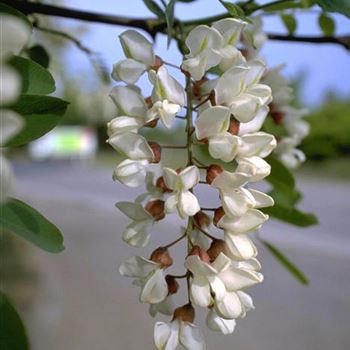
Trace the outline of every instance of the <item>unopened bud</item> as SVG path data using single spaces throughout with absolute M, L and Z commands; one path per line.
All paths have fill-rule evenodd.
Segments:
M 178 319 L 179 319 L 185 322 L 193 323 L 195 316 L 195 311 L 191 304 L 187 304 L 185 305 L 180 307 L 174 310 L 173 320 Z
M 166 275 L 165 278 L 168 288 L 168 295 L 171 295 L 176 294 L 179 288 L 179 284 L 176 279 L 176 278 L 170 275 Z
M 222 207 L 218 207 L 220 208 L 215 209 L 214 214 L 213 222 L 216 227 L 217 224 L 225 214 L 225 213 Z
M 210 165 L 207 170 L 206 181 L 209 184 L 211 184 L 217 176 L 221 174 L 223 171 L 224 170 L 222 166 L 215 164 L 211 165 Z
M 188 256 L 192 256 L 194 255 L 199 256 L 200 260 L 204 262 L 209 263 L 210 262 L 210 258 L 206 251 L 199 246 L 198 245 L 194 245 L 191 250 L 188 254 Z
M 152 163 L 159 163 L 161 159 L 161 147 L 158 143 L 154 142 L 148 142 L 148 144 L 152 150 L 153 154 L 153 158 Z
M 168 192 L 172 192 L 172 190 L 167 187 L 165 183 L 164 177 L 162 176 L 160 177 L 156 180 L 156 187 L 162 191 L 164 193 Z
M 164 208 L 165 202 L 161 200 L 154 200 L 149 202 L 148 202 L 145 207 L 145 210 L 152 216 L 155 221 L 159 221 L 163 219 L 165 216 L 165 212 Z
M 195 224 L 196 225 L 201 228 L 207 228 L 210 224 L 210 219 L 208 215 L 202 211 L 199 211 L 198 213 L 194 215 L 193 219 Z
M 233 135 L 238 135 L 240 126 L 240 122 L 233 117 L 231 117 L 230 122 L 229 129 L 228 127 L 228 132 Z
M 216 239 L 214 240 L 213 240 L 208 250 L 207 251 L 208 256 L 209 254 L 210 260 L 211 262 L 215 260 L 219 254 L 223 252 L 224 253 L 226 249 L 226 244 L 224 240 Z
M 155 250 L 152 253 L 150 257 L 150 260 L 162 266 L 162 268 L 165 268 L 170 266 L 173 264 L 173 260 L 170 255 L 167 248 L 161 247 L 160 247 Z

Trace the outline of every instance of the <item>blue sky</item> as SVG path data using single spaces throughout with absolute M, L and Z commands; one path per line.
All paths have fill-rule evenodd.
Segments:
M 263 57 L 271 67 L 286 62 L 285 74 L 289 77 L 293 77 L 302 72 L 307 72 L 307 77 L 302 96 L 304 103 L 308 105 L 315 105 L 321 103 L 326 91 L 335 90 L 340 97 L 350 97 L 350 54 L 342 47 L 330 44 L 324 45 L 277 42 L 270 41 L 265 46 L 262 52 Z M 82 39 L 85 45 L 100 53 L 106 64 L 110 67 L 123 56 L 118 40 L 118 35 L 127 28 L 116 26 L 91 23 L 87 25 L 89 29 Z M 71 0 L 65 4 L 73 8 L 132 17 L 148 17 L 152 16 L 141 0 L 103 0 L 96 1 L 90 0 Z M 193 19 L 222 13 L 224 9 L 217 0 L 198 0 L 190 4 L 176 4 L 176 16 L 181 19 Z M 300 13 L 297 17 L 298 21 L 297 34 L 312 35 L 321 35 L 317 23 L 317 14 Z M 72 47 L 67 54 L 69 61 L 68 70 L 75 73 L 79 72 L 91 74 L 87 72 L 91 68 L 85 56 Z M 167 50 L 165 36 L 158 36 L 156 50 L 159 55 L 172 62 L 180 62 L 180 57 L 174 44 Z M 286 32 L 278 16 L 270 16 L 265 17 L 264 24 L 266 31 L 281 33 Z M 337 35 L 350 33 L 350 20 L 342 15 L 331 14 L 336 21 L 337 27 L 336 31 Z M 62 19 L 62 26 L 77 25 L 77 21 Z

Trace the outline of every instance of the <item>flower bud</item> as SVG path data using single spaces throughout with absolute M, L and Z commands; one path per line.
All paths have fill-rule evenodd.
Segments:
M 230 124 L 228 130 L 229 133 L 233 135 L 238 135 L 240 126 L 240 122 L 237 120 L 232 116 L 231 115 Z
M 195 214 L 193 218 L 195 225 L 199 226 L 199 227 L 204 229 L 208 227 L 210 224 L 210 219 L 208 215 L 202 211 L 200 211 L 196 214 Z
M 211 165 L 210 165 L 207 170 L 206 181 L 209 184 L 211 184 L 215 178 L 223 172 L 223 170 L 224 170 L 222 166 L 215 164 Z
M 170 275 L 166 275 L 165 278 L 168 288 L 168 295 L 176 294 L 179 288 L 179 284 L 176 279 L 176 278 Z
M 193 323 L 195 316 L 195 311 L 191 304 L 187 304 L 185 305 L 180 307 L 174 310 L 173 320 L 175 319 L 179 319 L 185 322 Z
M 160 176 L 156 181 L 156 187 L 159 189 L 164 193 L 168 192 L 172 192 L 172 190 L 167 187 L 164 180 L 163 176 Z
M 217 208 L 214 212 L 213 224 L 216 226 L 217 224 L 225 214 L 224 209 L 222 207 L 218 207 L 220 208 Z
M 204 262 L 208 263 L 210 262 L 210 258 L 206 251 L 199 246 L 198 245 L 194 245 L 191 250 L 188 254 L 188 256 L 196 255 L 199 256 L 200 260 L 202 260 Z
M 158 221 L 162 220 L 165 216 L 165 212 L 164 207 L 165 202 L 161 200 L 155 200 L 148 202 L 145 207 L 145 210 L 150 213 L 154 220 L 157 221 Z
M 152 163 L 159 163 L 161 159 L 161 147 L 158 143 L 154 142 L 148 142 L 148 144 L 152 150 L 153 154 L 153 158 Z
M 173 260 L 170 255 L 167 248 L 161 247 L 160 247 L 155 250 L 152 253 L 150 257 L 150 260 L 161 265 L 164 268 L 171 266 L 173 264 Z
M 216 239 L 214 240 L 213 240 L 208 250 L 207 251 L 208 256 L 209 254 L 210 260 L 211 262 L 215 260 L 219 254 L 223 252 L 224 253 L 226 249 L 226 244 L 224 240 Z

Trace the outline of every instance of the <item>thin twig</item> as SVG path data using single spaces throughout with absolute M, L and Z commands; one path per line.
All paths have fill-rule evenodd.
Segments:
M 187 145 L 161 145 L 161 148 L 168 149 L 187 149 Z
M 218 239 L 207 232 L 195 223 L 194 224 L 195 228 L 199 229 L 198 230 L 209 238 L 213 240 L 217 240 Z
M 185 234 L 184 234 L 175 240 L 164 246 L 163 247 L 163 248 L 167 248 L 166 249 L 171 247 L 176 244 L 187 236 L 186 232 Z

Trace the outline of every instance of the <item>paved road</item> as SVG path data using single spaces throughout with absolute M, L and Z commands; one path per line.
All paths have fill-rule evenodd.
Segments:
M 120 242 L 120 233 L 127 220 L 113 208 L 114 202 L 131 198 L 125 189 L 111 181 L 111 169 L 94 169 L 87 166 L 68 166 L 60 163 L 49 167 L 45 165 L 34 167 L 19 164 L 16 168 L 18 176 L 17 188 L 22 197 L 41 211 L 61 228 L 65 235 L 65 251 L 58 255 L 50 255 L 33 248 L 28 251 L 36 257 L 32 264 L 39 273 L 39 284 L 35 299 L 30 307 L 22 306 L 29 327 L 34 350 L 114 350 L 152 349 L 153 320 L 148 317 L 146 306 L 138 304 L 136 288 L 131 286 L 130 280 L 118 276 L 117 266 L 128 256 L 137 253 Z M 311 280 L 310 287 L 301 287 L 261 246 L 259 258 L 262 262 L 266 282 L 252 290 L 257 310 L 248 314 L 247 318 L 239 321 L 235 334 L 227 337 L 207 331 L 208 349 L 263 350 L 348 350 L 350 345 L 350 239 L 348 220 L 350 210 L 350 185 L 346 183 L 333 183 L 305 180 L 300 180 L 300 186 L 306 195 L 302 206 L 318 214 L 321 222 L 320 226 L 307 229 L 300 229 L 274 222 L 266 224 L 261 235 L 279 246 L 304 270 Z M 174 216 L 159 224 L 153 235 L 164 242 L 172 235 L 177 234 L 179 225 Z M 201 200 L 208 200 L 209 196 L 206 192 Z

